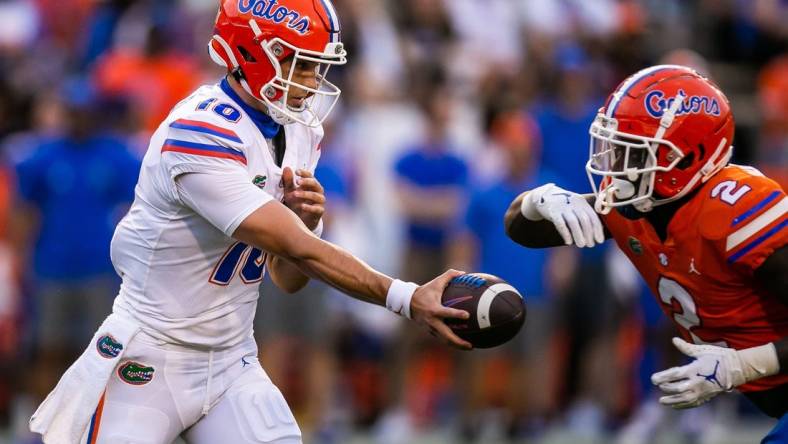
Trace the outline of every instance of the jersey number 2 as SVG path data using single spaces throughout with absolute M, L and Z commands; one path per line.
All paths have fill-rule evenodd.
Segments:
M 240 242 L 236 242 L 228 248 L 215 268 L 209 281 L 214 284 L 227 286 L 238 271 L 243 282 L 247 284 L 258 282 L 263 279 L 266 254 L 258 248 L 254 248 Z
M 693 331 L 693 328 L 703 325 L 697 313 L 696 305 L 694 300 L 687 290 L 682 287 L 679 283 L 671 279 L 665 277 L 661 277 L 658 283 L 658 289 L 660 298 L 662 302 L 673 307 L 674 301 L 679 304 L 680 310 L 673 309 L 673 317 L 676 323 L 689 332 L 693 342 L 696 344 L 709 344 L 726 347 L 728 345 L 723 341 L 711 342 L 707 342 L 698 337 Z
M 711 192 L 711 198 L 718 198 L 729 205 L 733 205 L 748 192 L 752 189 L 746 184 L 739 187 L 737 181 L 729 180 L 720 183 L 713 188 Z

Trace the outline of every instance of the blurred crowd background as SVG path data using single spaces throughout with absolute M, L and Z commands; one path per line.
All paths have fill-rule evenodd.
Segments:
M 735 162 L 753 165 L 788 185 L 788 2 L 781 0 L 335 0 L 350 61 L 329 76 L 344 89 L 341 104 L 328 124 L 318 176 L 328 195 L 325 235 L 388 274 L 423 283 L 449 267 L 496 274 L 524 293 L 529 312 L 525 329 L 510 343 L 497 349 L 458 353 L 383 309 L 359 303 L 316 284 L 295 295 L 283 295 L 264 283 L 256 324 L 263 365 L 285 394 L 310 443 L 525 442 L 755 442 L 770 423 L 737 395 L 721 396 L 711 406 L 677 414 L 659 407 L 648 379 L 652 372 L 682 362 L 668 344 L 675 330 L 630 265 L 611 244 L 593 249 L 525 250 L 506 238 L 501 220 L 510 201 L 522 191 L 548 181 L 577 192 L 590 192 L 584 168 L 588 153 L 588 127 L 607 94 L 629 74 L 653 63 L 677 63 L 691 66 L 718 82 L 731 100 L 736 120 Z M 37 443 L 25 430 L 28 417 L 109 312 L 119 283 L 108 257 L 113 228 L 129 206 L 149 136 L 173 105 L 199 85 L 217 81 L 223 73 L 210 62 L 206 49 L 217 7 L 216 0 L 0 0 L 0 439 L 13 443 Z

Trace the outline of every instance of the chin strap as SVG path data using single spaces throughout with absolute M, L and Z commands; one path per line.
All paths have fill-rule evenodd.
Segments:
M 612 178 L 610 185 L 603 190 L 600 191 L 599 195 L 595 201 L 594 208 L 597 213 L 602 214 L 608 214 L 614 206 L 615 200 L 616 198 L 623 199 L 627 199 L 635 194 L 635 189 L 633 184 L 629 181 L 615 178 Z
M 605 190 L 601 190 L 598 195 L 594 203 L 594 209 L 598 214 L 605 215 L 609 214 L 613 207 L 612 205 L 613 201 L 613 193 L 608 193 L 607 187 Z
M 715 151 L 715 153 L 700 170 L 700 174 L 702 174 L 701 182 L 704 183 L 726 165 L 727 165 L 731 158 L 733 153 L 732 145 L 729 147 L 722 156 L 719 161 L 714 161 L 719 157 L 728 141 L 726 138 L 723 138 Z
M 635 194 L 635 186 L 631 181 L 613 178 L 610 185 L 600 192 L 594 204 L 594 208 L 597 213 L 604 215 L 609 214 L 613 207 L 616 199 L 627 199 L 631 197 Z M 638 210 L 645 213 L 652 210 L 654 206 L 652 199 L 645 199 L 633 202 L 631 205 Z

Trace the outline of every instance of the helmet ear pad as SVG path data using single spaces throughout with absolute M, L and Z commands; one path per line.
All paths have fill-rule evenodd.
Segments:
M 266 94 L 268 99 L 274 101 L 279 99 L 283 94 L 282 90 L 268 86 L 271 81 L 281 74 L 281 60 L 287 57 L 286 53 L 282 51 L 283 56 L 278 58 L 272 54 L 266 52 L 261 45 L 253 45 L 250 47 L 239 45 L 234 48 L 244 58 L 239 70 L 242 78 L 246 80 L 248 83 L 253 95 L 258 99 L 262 100 L 262 94 Z
M 232 62 L 228 56 L 224 48 L 221 44 L 218 39 L 222 39 L 218 36 L 214 36 L 209 40 L 208 48 L 209 54 L 213 62 L 223 67 L 230 69 Z

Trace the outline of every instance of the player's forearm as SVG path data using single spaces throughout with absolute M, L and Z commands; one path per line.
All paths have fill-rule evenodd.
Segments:
M 258 247 L 289 262 L 307 276 L 320 280 L 354 297 L 381 305 L 385 305 L 387 292 L 393 279 L 374 270 L 363 262 L 337 246 L 322 240 L 309 231 L 300 219 L 281 203 L 272 201 L 261 207 L 246 218 L 235 231 L 233 236 L 241 241 Z
M 309 281 L 309 277 L 302 272 L 297 266 L 278 256 L 271 255 L 266 264 L 270 278 L 276 286 L 287 293 L 294 293 L 304 288 Z
M 314 238 L 290 259 L 300 270 L 310 277 L 318 279 L 339 290 L 355 298 L 380 305 L 385 307 L 387 291 L 392 282 L 391 278 L 371 268 L 365 263 L 341 248 L 318 238 Z
M 528 192 L 524 192 L 515 199 L 510 205 L 504 217 L 504 223 L 506 232 L 509 237 L 517 243 L 530 248 L 543 248 L 561 246 L 566 245 L 552 222 L 541 220 L 535 221 L 526 219 L 521 212 L 522 199 L 526 196 Z

